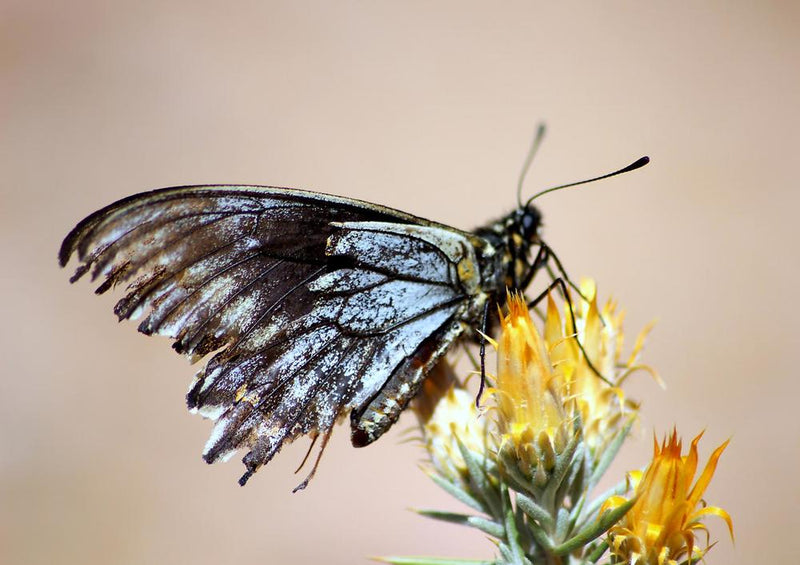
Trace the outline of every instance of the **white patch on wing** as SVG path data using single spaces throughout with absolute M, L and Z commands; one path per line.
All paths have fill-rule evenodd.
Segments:
M 229 328 L 238 324 L 243 320 L 248 319 L 252 312 L 256 311 L 257 297 L 255 293 L 243 294 L 236 297 L 233 302 L 226 307 L 221 312 L 222 315 L 216 335 L 221 335 L 227 332 Z
M 379 269 L 402 276 L 417 278 L 443 284 L 449 284 L 452 280 L 451 264 L 444 252 L 431 243 L 408 234 L 398 234 L 356 229 L 363 224 L 373 226 L 382 224 L 368 223 L 347 223 L 345 229 L 329 237 L 326 253 L 331 256 L 341 255 L 353 257 L 359 264 Z M 395 224 L 384 224 L 391 227 Z
M 392 371 L 405 358 L 413 354 L 425 338 L 429 336 L 457 312 L 461 305 L 457 304 L 431 313 L 418 319 L 401 326 L 382 337 L 382 347 L 378 349 L 366 365 L 360 377 L 359 388 L 349 402 L 349 407 L 360 406 L 375 394 L 383 385 L 389 377 Z
M 312 360 L 323 348 L 340 335 L 337 329 L 331 326 L 322 326 L 292 338 L 290 347 L 279 357 L 272 362 L 266 370 L 250 374 L 252 389 L 262 386 L 273 386 L 278 382 L 285 378 L 293 379 L 290 387 L 292 395 L 306 384 L 300 382 L 307 379 L 297 378 L 305 373 L 304 366 Z M 239 365 L 229 373 L 228 379 L 235 380 L 241 365 Z
M 282 315 L 276 315 L 272 323 L 260 325 L 251 330 L 247 338 L 247 344 L 250 349 L 255 350 L 265 347 L 271 338 L 284 328 L 289 322 L 286 316 Z
M 343 307 L 338 317 L 337 322 L 352 331 L 365 332 L 384 330 L 418 316 L 423 315 L 458 297 L 450 287 L 403 281 L 391 281 L 375 288 L 341 299 Z
M 133 320 L 138 320 L 142 315 L 148 306 L 147 302 L 144 302 L 137 307 L 136 307 L 132 313 L 128 317 L 128 319 Z
M 344 222 L 332 224 L 347 230 L 362 231 L 385 234 L 393 234 L 410 237 L 427 242 L 445 253 L 449 260 L 456 263 L 465 257 L 465 249 L 470 249 L 471 245 L 464 235 L 454 230 L 445 229 L 429 226 L 383 222 Z
M 204 457 L 213 449 L 226 431 L 227 422 L 223 419 L 221 420 L 217 420 L 215 425 L 204 447 L 203 452 Z M 231 449 L 224 452 L 218 456 L 218 460 L 224 461 L 230 458 L 237 449 Z
M 395 274 L 400 278 L 415 278 L 455 288 L 460 287 L 472 295 L 480 290 L 481 277 L 473 244 L 466 236 L 458 231 L 435 227 L 378 222 L 346 222 L 333 224 L 341 229 L 328 238 L 326 254 L 330 256 L 349 256 L 366 269 L 373 268 Z
M 340 269 L 321 276 L 309 283 L 308 287 L 311 291 L 320 292 L 331 292 L 352 291 L 368 287 L 388 280 L 387 276 L 382 274 L 361 269 Z
M 197 376 L 193 381 L 192 385 L 189 390 L 191 391 L 194 387 L 194 385 L 199 378 L 203 378 L 203 383 L 199 392 L 202 395 L 214 382 L 221 373 L 222 369 L 218 367 L 203 376 L 199 372 Z
M 219 419 L 227 409 L 229 407 L 220 405 L 219 406 L 211 405 L 206 404 L 206 405 L 199 406 L 195 411 L 204 417 L 215 421 Z

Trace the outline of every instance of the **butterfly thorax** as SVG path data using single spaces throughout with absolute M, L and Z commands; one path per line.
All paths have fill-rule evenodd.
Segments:
M 488 274 L 493 280 L 485 279 L 487 290 L 491 285 L 494 300 L 501 305 L 505 303 L 506 289 L 524 291 L 532 276 L 532 269 L 536 269 L 534 249 L 541 245 L 539 230 L 541 223 L 541 213 L 534 207 L 529 205 L 516 209 L 507 215 L 483 227 L 476 229 L 475 233 L 489 242 L 496 249 L 497 263 Z

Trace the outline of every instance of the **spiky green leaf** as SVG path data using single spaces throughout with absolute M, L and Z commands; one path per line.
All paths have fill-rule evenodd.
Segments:
M 474 484 L 477 493 L 490 510 L 489 515 L 498 516 L 502 515 L 501 505 L 498 494 L 490 478 L 485 472 L 473 453 L 455 436 L 456 442 L 467 467 L 471 480 Z
M 605 541 L 603 541 L 600 543 L 590 551 L 586 557 L 586 560 L 591 563 L 596 563 L 603 555 L 607 550 L 609 546 Z
M 504 526 L 484 517 L 448 512 L 432 510 L 413 510 L 419 514 L 431 518 L 450 523 L 468 526 L 476 528 L 491 536 L 499 538 L 503 538 L 505 534 Z
M 553 493 L 553 499 L 562 482 L 570 471 L 575 472 L 574 465 L 580 464 L 579 458 L 576 458 L 576 453 L 582 441 L 580 434 L 576 434 L 572 438 L 564 450 L 556 457 L 556 462 L 546 487 L 548 491 Z
M 604 474 L 616 456 L 629 433 L 635 421 L 635 415 L 631 415 L 625 424 L 609 442 L 601 454 L 594 467 L 588 486 L 589 490 L 597 483 Z
M 512 553 L 514 559 L 513 563 L 516 565 L 523 565 L 529 563 L 525 556 L 525 552 L 520 543 L 520 539 L 514 509 L 510 497 L 509 491 L 506 485 L 501 484 L 501 494 L 504 512 L 505 538 Z
M 481 512 L 487 512 L 486 505 L 483 504 L 466 491 L 459 486 L 438 475 L 433 473 L 429 473 L 429 477 L 441 488 L 446 492 L 458 500 L 474 510 Z
M 549 531 L 553 529 L 554 525 L 553 517 L 546 510 L 525 494 L 517 492 L 515 497 L 516 503 L 523 512 L 530 518 L 539 524 L 543 528 Z
M 588 544 L 605 533 L 615 524 L 619 521 L 635 502 L 635 498 L 630 500 L 618 507 L 607 511 L 602 514 L 599 519 L 591 523 L 580 532 L 573 537 L 553 549 L 553 553 L 557 555 L 564 555 Z
M 610 497 L 623 494 L 629 490 L 627 479 L 621 481 L 611 488 L 602 493 L 590 503 L 582 513 L 582 518 L 579 524 L 579 528 L 581 528 L 589 521 L 595 519 L 595 515 L 599 510 L 600 508 Z

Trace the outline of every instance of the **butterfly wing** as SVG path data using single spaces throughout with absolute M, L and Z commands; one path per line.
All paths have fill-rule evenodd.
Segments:
M 203 455 L 209 463 L 226 458 L 243 446 L 251 449 L 244 459 L 249 474 L 269 461 L 284 444 L 300 435 L 326 433 L 343 416 L 350 412 L 354 445 L 367 445 L 388 429 L 414 394 L 426 373 L 470 323 L 478 318 L 487 297 L 479 282 L 484 240 L 398 211 L 353 200 L 289 189 L 266 187 L 202 186 L 165 189 L 126 198 L 89 216 L 68 235 L 61 248 L 60 261 L 63 266 L 75 252 L 81 262 L 72 281 L 91 271 L 92 279 L 103 279 L 97 293 L 127 282 L 127 293 L 114 308 L 120 319 L 143 317 L 138 330 L 174 338 L 173 348 L 195 360 L 214 353 L 195 378 L 188 395 L 189 408 L 217 421 Z

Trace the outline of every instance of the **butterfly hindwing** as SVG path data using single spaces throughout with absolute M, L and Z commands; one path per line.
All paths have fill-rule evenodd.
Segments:
M 481 287 L 477 273 L 476 237 L 470 238 L 440 227 L 407 225 L 372 222 L 341 223 L 342 231 L 330 237 L 328 253 L 348 255 L 367 267 L 387 273 L 391 280 L 357 295 L 358 302 L 344 309 L 346 319 L 360 318 L 353 330 L 382 334 L 386 340 L 385 354 L 391 358 L 375 360 L 378 367 L 392 367 L 391 377 L 367 403 L 357 402 L 351 415 L 352 437 L 355 446 L 367 445 L 379 437 L 397 418 L 410 399 L 415 395 L 425 375 L 446 350 L 468 326 L 467 321 L 476 319 L 488 297 Z
M 244 460 L 250 473 L 271 459 L 281 446 L 301 435 L 328 432 L 338 419 L 350 412 L 354 445 L 367 445 L 392 425 L 434 363 L 478 315 L 488 297 L 480 285 L 480 238 L 386 208 L 347 199 L 281 188 L 208 186 L 165 189 L 127 198 L 92 215 L 75 228 L 62 245 L 60 260 L 63 265 L 75 251 L 81 263 L 73 280 L 90 271 L 93 279 L 103 278 L 98 293 L 125 282 L 129 290 L 114 308 L 121 319 L 143 316 L 139 330 L 174 338 L 174 348 L 194 360 L 215 353 L 195 378 L 188 395 L 189 408 L 217 421 L 203 456 L 210 462 L 222 459 L 244 446 L 250 449 Z

